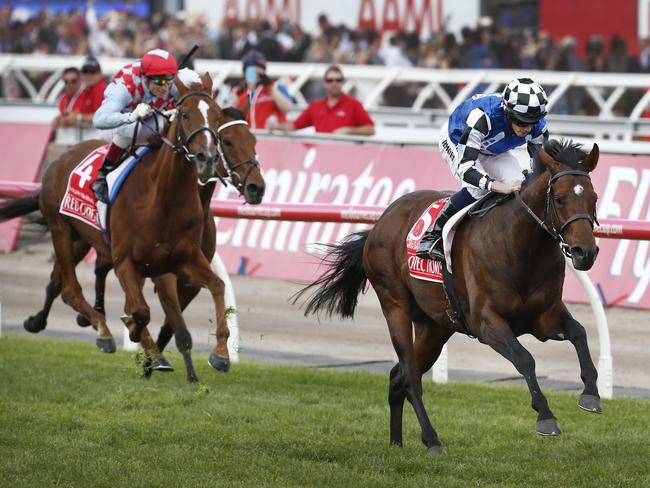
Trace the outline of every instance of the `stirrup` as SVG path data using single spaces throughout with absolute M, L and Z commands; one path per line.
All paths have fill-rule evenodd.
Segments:
M 91 184 L 91 189 L 97 200 L 107 204 L 109 203 L 108 186 L 105 177 L 103 178 L 98 178 Z

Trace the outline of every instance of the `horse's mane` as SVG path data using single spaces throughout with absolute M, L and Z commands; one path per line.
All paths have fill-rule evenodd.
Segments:
M 570 139 L 548 139 L 543 144 L 543 150 L 555 160 L 564 164 L 572 169 L 581 169 L 579 163 L 589 154 L 581 148 L 583 144 L 575 143 Z M 545 172 L 546 168 L 541 161 L 539 155 L 539 150 L 534 155 L 531 165 L 531 171 L 528 175 L 525 181 L 524 186 L 530 183 Z
M 228 107 L 223 109 L 224 114 L 236 120 L 245 120 L 246 118 L 243 113 L 239 109 L 232 107 Z

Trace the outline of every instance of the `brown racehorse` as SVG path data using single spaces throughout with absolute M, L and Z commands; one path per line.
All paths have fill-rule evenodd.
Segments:
M 588 154 L 569 142 L 549 141 L 535 157 L 533 172 L 526 180 L 519 199 L 511 199 L 479 218 L 470 218 L 461 223 L 455 235 L 451 258 L 454 286 L 471 334 L 509 360 L 526 380 L 532 397 L 532 408 L 538 412 L 536 431 L 543 435 L 558 435 L 560 428 L 537 382 L 534 359 L 516 338 L 528 332 L 540 340 L 570 340 L 577 352 L 584 388 L 578 403 L 586 411 L 601 412 L 600 399 L 596 385 L 597 373 L 589 353 L 585 330 L 571 315 L 562 300 L 565 262 L 558 240 L 576 269 L 590 270 L 598 252 L 593 233 L 597 197 L 588 174 L 596 167 L 599 155 L 597 146 Z M 371 230 L 354 234 L 341 244 L 333 246 L 325 260 L 330 267 L 319 279 L 301 291 L 297 298 L 312 287 L 318 287 L 307 303 L 305 315 L 322 311 L 352 318 L 360 291 L 370 281 L 379 299 L 399 361 L 389 375 L 390 443 L 402 445 L 402 412 L 405 398 L 412 404 L 421 428 L 421 438 L 430 453 L 442 452 L 442 445 L 428 417 L 423 403 L 421 377 L 436 361 L 443 346 L 454 332 L 467 332 L 448 312 L 449 304 L 442 285 L 411 278 L 407 266 L 405 242 L 409 230 L 431 202 L 446 195 L 430 191 L 419 191 L 404 196 L 392 203 Z
M 217 344 L 211 358 L 212 367 L 226 371 L 229 365 L 226 342 L 229 334 L 223 308 L 223 283 L 211 272 L 208 256 L 214 253 L 214 221 L 207 217 L 206 206 L 215 185 L 211 184 L 201 191 L 196 181 L 203 182 L 218 174 L 232 182 L 249 203 L 260 203 L 265 187 L 255 155 L 255 139 L 242 120 L 234 120 L 232 112 L 222 111 L 210 97 L 212 82 L 207 73 L 202 79 L 202 85 L 187 87 L 177 82 L 181 97 L 177 107 L 177 115 L 168 130 L 167 145 L 148 153 L 134 169 L 109 213 L 109 225 L 112 247 L 109 249 L 100 233 L 88 226 L 57 213 L 69 174 L 77 162 L 102 142 L 91 141 L 77 145 L 47 169 L 41 193 L 4 203 L 0 208 L 0 219 L 12 218 L 36 210 L 34 202 L 38 202 L 50 228 L 55 249 L 55 264 L 50 285 L 44 310 L 46 314 L 58 289 L 62 290 L 64 300 L 94 325 L 98 331 L 97 345 L 101 351 L 110 352 L 116 350 L 102 312 L 94 310 L 84 299 L 73 268 L 91 245 L 97 249 L 98 259 L 97 275 L 98 288 L 103 288 L 103 281 L 112 263 L 127 294 L 126 314 L 131 318 L 131 338 L 137 340 L 149 320 L 149 310 L 141 294 L 144 276 L 156 277 L 158 291 L 166 311 L 180 307 L 174 279 L 162 276 L 169 271 L 182 278 L 193 290 L 205 285 L 212 293 L 217 311 Z M 175 330 L 177 345 L 188 366 L 188 380 L 196 381 L 190 359 L 191 338 L 182 321 L 175 318 L 173 324 L 184 328 Z M 156 349 L 145 329 L 142 339 L 144 349 Z M 96 297 L 103 303 L 103 289 Z M 212 236 L 212 244 L 205 246 Z

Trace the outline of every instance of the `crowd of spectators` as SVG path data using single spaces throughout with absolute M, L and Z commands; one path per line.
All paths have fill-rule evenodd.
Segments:
M 221 26 L 209 25 L 205 16 L 184 12 L 173 15 L 153 15 L 145 18 L 126 11 L 114 11 L 102 16 L 97 16 L 90 2 L 85 10 L 54 14 L 43 11 L 31 17 L 5 6 L 0 12 L 0 52 L 17 53 L 68 54 L 138 58 L 151 49 L 159 47 L 177 54 L 185 53 L 195 44 L 200 46 L 196 58 L 240 59 L 251 49 L 261 52 L 268 61 L 313 62 L 332 64 L 363 64 L 397 66 L 415 66 L 438 69 L 453 68 L 468 68 L 543 69 L 565 71 L 617 72 L 650 72 L 650 43 L 646 42 L 640 47 L 640 55 L 631 55 L 624 37 L 614 36 L 609 40 L 595 35 L 588 42 L 586 57 L 579 56 L 574 38 L 553 39 L 544 32 L 497 28 L 489 18 L 482 18 L 477 26 L 464 28 L 458 39 L 455 34 L 441 31 L 425 41 L 414 33 L 390 33 L 381 35 L 373 31 L 356 31 L 344 25 L 334 26 L 323 13 L 318 18 L 319 31 L 312 35 L 306 32 L 298 25 L 285 22 L 276 27 L 265 21 L 251 21 Z M 321 91 L 313 94 L 311 98 L 324 95 Z

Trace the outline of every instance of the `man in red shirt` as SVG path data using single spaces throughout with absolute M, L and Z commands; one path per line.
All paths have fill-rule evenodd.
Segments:
M 104 97 L 104 92 L 108 84 L 101 71 L 100 65 L 97 59 L 90 54 L 85 60 L 81 69 L 81 75 L 83 83 L 83 90 L 80 98 L 79 115 L 78 119 L 90 125 L 94 114 L 101 105 Z
M 246 114 L 247 121 L 252 129 L 261 129 L 268 128 L 286 120 L 285 114 L 292 108 L 291 98 L 285 86 L 276 81 L 271 81 L 266 74 L 266 60 L 260 52 L 252 50 L 248 52 L 242 59 L 245 78 L 245 84 L 240 90 L 235 106 Z
M 63 72 L 62 79 L 64 83 L 64 87 L 63 92 L 57 103 L 59 114 L 52 122 L 52 127 L 55 129 L 59 127 L 67 127 L 75 125 L 77 121 L 76 115 L 79 111 L 81 106 L 82 92 L 80 73 L 76 67 L 68 67 Z
M 313 126 L 317 132 L 353 135 L 374 135 L 374 123 L 368 113 L 359 101 L 354 98 L 343 93 L 342 88 L 344 80 L 341 68 L 333 64 L 326 70 L 323 82 L 326 93 L 326 98 L 312 102 L 293 122 L 285 122 L 269 128 L 278 128 L 284 130 L 293 130 Z

